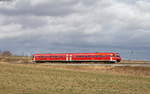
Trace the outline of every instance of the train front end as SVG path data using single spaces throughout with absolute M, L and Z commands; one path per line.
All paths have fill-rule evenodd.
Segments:
M 115 63 L 121 62 L 121 58 L 119 53 L 114 53 L 112 57 L 112 61 L 117 62 Z

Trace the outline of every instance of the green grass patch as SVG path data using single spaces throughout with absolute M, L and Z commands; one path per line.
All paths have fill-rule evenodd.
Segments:
M 109 73 L 105 72 L 96 72 L 84 71 L 70 70 L 55 68 L 51 67 L 34 65 L 27 65 L 7 64 L 1 64 L 0 62 L 0 94 L 149 94 L 150 92 L 150 77 L 126 75 L 117 75 L 110 72 Z

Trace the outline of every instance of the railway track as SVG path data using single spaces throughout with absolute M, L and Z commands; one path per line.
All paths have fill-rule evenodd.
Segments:
M 66 64 L 60 63 L 44 63 L 47 65 L 63 65 L 67 66 L 65 65 L 70 66 L 125 66 L 138 67 L 150 67 L 150 63 L 148 64 L 127 64 L 129 63 L 123 64 L 80 64 L 82 63 L 78 64 L 76 63 L 74 64 L 70 63 L 72 64 L 64 63 Z

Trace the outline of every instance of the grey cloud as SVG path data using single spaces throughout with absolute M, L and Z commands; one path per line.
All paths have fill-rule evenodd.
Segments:
M 38 28 L 44 26 L 48 24 L 48 21 L 46 17 L 45 18 L 41 17 L 31 16 L 18 16 L 12 17 L 8 16 L 4 19 L 7 19 L 3 21 L 3 25 L 15 24 L 19 24 L 23 27 L 21 28 L 27 29 L 31 29 Z
M 128 59 L 128 54 L 129 56 L 130 51 L 134 51 L 136 55 L 133 56 L 134 59 L 149 59 L 145 56 L 150 54 L 146 52 L 149 51 L 150 45 L 150 38 L 149 40 L 150 32 L 150 20 L 149 6 L 150 2 L 145 0 L 141 2 L 141 0 L 133 0 L 132 2 L 128 0 L 123 1 L 115 0 L 96 0 L 91 2 L 91 0 L 65 0 L 59 1 L 53 0 L 48 3 L 41 3 L 33 4 L 28 0 L 26 1 L 21 1 L 17 2 L 14 8 L 0 8 L 0 15 L 5 16 L 3 20 L 0 19 L 1 23 L 0 27 L 1 31 L 0 34 L 5 31 L 1 28 L 4 27 L 9 28 L 13 27 L 18 26 L 19 29 L 12 28 L 15 30 L 8 29 L 7 31 L 10 36 L 9 38 L 3 37 L 0 39 L 1 48 L 6 49 L 10 49 L 17 53 L 27 52 L 31 53 L 40 52 L 85 52 L 108 51 L 116 51 L 121 53 L 124 58 Z M 13 36 L 11 33 L 15 31 L 20 32 L 18 36 Z M 9 44 L 4 44 L 7 42 Z
M 78 3 L 78 0 L 74 0 L 65 2 L 62 1 L 58 2 L 57 1 L 49 2 L 41 3 L 43 4 L 32 5 L 30 0 L 17 0 L 14 6 L 14 8 L 0 8 L 0 14 L 11 16 L 22 15 L 29 15 L 44 16 L 63 16 L 74 12 L 73 6 L 77 3 Z

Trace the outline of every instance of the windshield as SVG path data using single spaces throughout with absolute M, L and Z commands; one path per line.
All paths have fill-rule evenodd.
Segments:
M 118 54 L 116 54 L 116 57 L 120 57 L 120 55 Z

